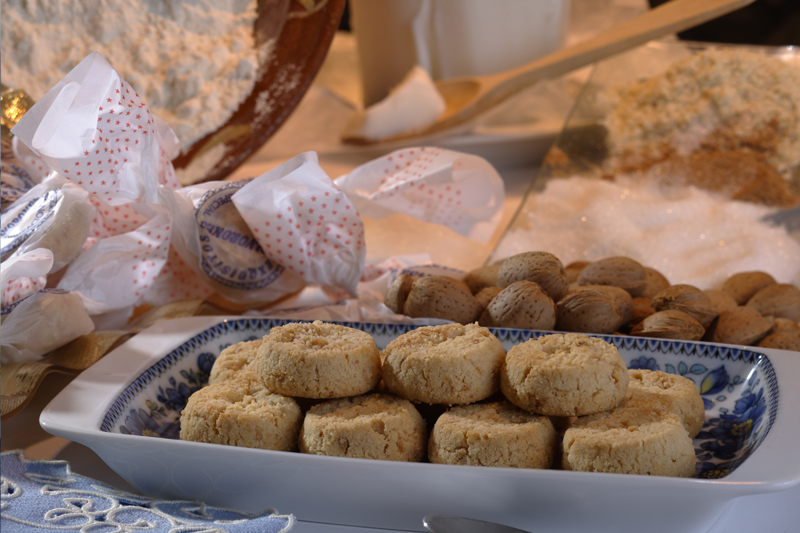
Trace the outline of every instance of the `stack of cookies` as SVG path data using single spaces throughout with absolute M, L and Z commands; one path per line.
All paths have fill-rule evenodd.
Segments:
M 527 411 L 555 417 L 557 426 L 565 428 L 562 439 L 561 469 L 572 470 L 690 477 L 695 471 L 695 454 L 691 438 L 699 432 L 704 419 L 704 404 L 694 384 L 686 378 L 660 372 L 641 370 L 628 371 L 616 348 L 601 339 L 571 333 L 560 335 L 551 335 L 530 340 L 509 350 L 501 377 L 501 389 L 510 402 Z
M 562 469 L 678 476 L 690 476 L 694 471 L 694 452 L 691 439 L 701 428 L 704 418 L 703 402 L 691 380 L 660 372 L 628 371 L 616 348 L 602 340 L 577 333 L 556 334 L 529 340 L 505 352 L 502 344 L 487 328 L 476 324 L 449 324 L 416 328 L 398 337 L 380 351 L 369 333 L 344 326 L 319 322 L 293 323 L 274 328 L 262 339 L 236 344 L 222 351 L 211 372 L 209 385 L 192 395 L 181 417 L 181 438 L 186 440 L 332 456 L 374 459 L 467 465 Z

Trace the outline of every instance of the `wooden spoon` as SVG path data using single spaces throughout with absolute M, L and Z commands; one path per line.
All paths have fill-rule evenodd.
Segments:
M 454 129 L 513 95 L 541 80 L 556 77 L 660 37 L 685 30 L 750 4 L 755 0 L 671 0 L 580 43 L 564 48 L 517 68 L 485 76 L 466 76 L 439 80 L 434 84 L 446 102 L 446 110 L 435 122 L 425 128 L 401 133 L 379 139 L 361 137 L 351 127 L 342 135 L 342 142 L 350 144 L 370 144 L 403 140 L 442 132 Z

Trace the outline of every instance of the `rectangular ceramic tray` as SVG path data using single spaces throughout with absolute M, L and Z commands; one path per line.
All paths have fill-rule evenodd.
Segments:
M 272 508 L 306 521 L 407 530 L 422 530 L 422 518 L 429 514 L 449 514 L 499 522 L 529 530 L 557 531 L 640 531 L 645 523 L 647 532 L 706 531 L 733 498 L 786 489 L 800 482 L 800 463 L 796 459 L 796 444 L 800 439 L 800 358 L 797 353 L 695 342 L 679 342 L 619 336 L 602 336 L 617 347 L 630 368 L 646 368 L 681 374 L 697 383 L 706 404 L 706 425 L 695 440 L 698 467 L 692 479 L 612 474 L 408 463 L 328 457 L 178 441 L 179 414 L 190 395 L 207 381 L 211 365 L 222 349 L 234 343 L 260 337 L 286 320 L 262 318 L 197 317 L 164 321 L 133 337 L 73 380 L 41 413 L 40 424 L 48 432 L 86 445 L 142 493 L 168 499 L 197 500 L 250 513 Z M 342 323 L 371 333 L 380 349 L 401 334 L 417 326 L 371 323 Z M 492 329 L 506 349 L 546 332 L 506 329 Z

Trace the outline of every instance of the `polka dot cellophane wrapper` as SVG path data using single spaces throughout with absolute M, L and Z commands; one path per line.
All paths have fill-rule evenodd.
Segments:
M 379 218 L 395 213 L 402 213 L 424 221 L 447 226 L 455 232 L 479 241 L 485 241 L 494 229 L 490 222 L 496 214 L 502 210 L 504 198 L 504 187 L 502 179 L 493 167 L 485 160 L 480 157 L 434 147 L 416 147 L 396 151 L 359 167 L 349 174 L 336 180 L 335 184 L 348 194 L 363 214 Z
M 503 181 L 490 164 L 479 157 L 436 148 L 418 147 L 397 151 L 375 160 L 334 181 L 321 168 L 314 152 L 302 153 L 259 177 L 239 182 L 208 182 L 181 188 L 171 163 L 178 142 L 172 131 L 148 110 L 147 105 L 105 58 L 93 52 L 27 112 L 12 130 L 25 166 L 36 170 L 38 182 L 9 207 L 31 212 L 44 209 L 47 217 L 35 221 L 22 215 L 15 220 L 17 240 L 8 247 L 6 260 L 32 252 L 31 242 L 60 242 L 41 235 L 66 224 L 81 225 L 68 253 L 53 249 L 53 256 L 69 258 L 56 287 L 79 294 L 90 315 L 130 312 L 141 305 L 159 306 L 182 300 L 207 299 L 219 296 L 239 309 L 261 309 L 311 284 L 338 287 L 353 296 L 365 270 L 366 244 L 361 211 L 380 218 L 396 212 L 444 226 L 478 241 L 503 207 Z M 8 279 L 17 301 L 39 290 L 52 271 L 33 279 Z M 90 215 L 79 224 L 69 214 L 70 204 L 81 203 Z M 53 247 L 66 247 L 66 239 Z

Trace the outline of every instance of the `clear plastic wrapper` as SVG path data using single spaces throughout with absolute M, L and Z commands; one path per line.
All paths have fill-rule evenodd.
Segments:
M 34 186 L 4 211 L 0 231 L 0 247 L 3 259 L 41 248 L 51 250 L 53 254 L 53 271 L 58 271 L 69 263 L 80 251 L 89 234 L 89 227 L 96 210 L 88 201 L 88 192 L 54 173 L 42 182 Z
M 0 305 L 4 308 L 32 294 L 37 291 L 45 288 L 47 280 L 46 274 L 51 271 L 53 263 L 53 255 L 51 251 L 46 249 L 38 249 L 18 255 L 2 263 L 0 270 L 0 284 L 2 288 Z
M 51 351 L 64 345 L 73 340 L 94 330 L 94 323 L 84 308 L 81 298 L 76 294 L 58 289 L 45 289 L 36 292 L 9 306 L 2 308 L 2 319 L 3 332 L 0 342 L 0 363 L 5 364 L 38 360 Z

